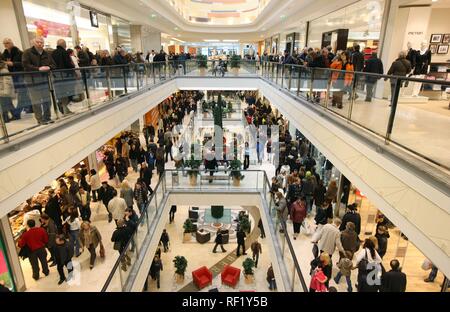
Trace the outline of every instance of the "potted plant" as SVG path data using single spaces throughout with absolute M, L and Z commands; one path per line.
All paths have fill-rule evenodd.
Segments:
M 192 233 L 196 231 L 196 227 L 193 223 L 191 219 L 188 218 L 183 225 L 184 231 L 183 242 L 187 242 L 191 240 L 192 234 Z
M 243 262 L 243 272 L 245 279 L 246 283 L 253 283 L 254 279 L 254 275 L 253 268 L 255 267 L 255 263 L 253 259 L 249 258 L 246 258 Z
M 191 154 L 191 159 L 186 161 L 185 164 L 185 166 L 189 168 L 187 171 L 187 173 L 189 177 L 191 186 L 193 186 L 197 185 L 197 175 L 199 175 L 199 169 L 202 162 L 199 160 L 194 159 L 194 154 Z
M 176 256 L 173 260 L 174 266 L 176 270 L 175 273 L 177 282 L 180 283 L 184 281 L 185 273 L 188 263 L 187 264 L 187 259 L 183 256 Z
M 204 76 L 206 75 L 206 71 L 208 66 L 207 61 L 207 56 L 205 55 L 198 55 L 197 58 L 197 62 L 200 73 L 200 76 Z
M 250 233 L 251 227 L 251 223 L 249 219 L 249 216 L 245 214 L 243 214 L 239 219 L 239 228 L 246 233 Z
M 242 164 L 241 160 L 235 159 L 230 162 L 230 176 L 232 177 L 234 186 L 240 186 L 240 182 L 245 176 L 241 174 L 241 170 Z
M 239 71 L 241 59 L 240 56 L 239 56 L 235 54 L 231 57 L 230 62 L 231 72 L 236 76 L 237 76 Z

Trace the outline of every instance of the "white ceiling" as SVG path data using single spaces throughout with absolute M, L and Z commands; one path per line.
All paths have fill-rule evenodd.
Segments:
M 206 39 L 231 40 L 238 40 L 242 42 L 257 42 L 278 33 L 298 30 L 305 22 L 330 13 L 355 2 L 355 0 L 271 0 L 255 21 L 247 25 L 228 25 L 224 26 L 199 24 L 186 21 L 166 0 L 98 0 L 94 2 L 90 0 L 79 0 L 79 2 L 104 12 L 124 18 L 134 24 L 148 25 L 175 38 L 188 42 L 200 42 Z M 432 6 L 450 6 L 450 0 L 440 0 Z M 417 0 L 400 0 L 401 4 L 415 3 Z M 431 0 L 423 0 L 419 3 L 431 3 Z

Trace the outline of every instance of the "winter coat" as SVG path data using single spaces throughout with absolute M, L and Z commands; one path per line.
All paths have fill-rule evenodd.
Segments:
M 353 261 L 347 258 L 342 258 L 338 263 L 337 265 L 340 270 L 341 274 L 346 277 L 351 275 L 351 271 L 353 266 Z
M 287 201 L 286 200 L 283 196 L 276 205 L 277 214 L 279 219 L 282 220 L 286 221 L 288 217 Z
M 389 75 L 400 76 L 405 76 L 411 72 L 412 68 L 411 69 L 411 64 L 408 60 L 404 59 L 396 59 L 392 64 L 387 74 Z
M 405 292 L 407 283 L 407 278 L 404 272 L 398 271 L 391 270 L 391 271 L 385 273 L 382 277 L 381 289 L 379 290 L 382 292 Z
M 359 248 L 360 243 L 359 242 L 357 233 L 355 231 L 346 229 L 347 230 L 342 231 L 341 234 L 341 242 L 343 247 L 345 251 L 350 251 L 354 254 Z
M 5 97 L 12 98 L 15 96 L 14 87 L 12 76 L 5 75 L 7 76 L 0 76 L 0 97 Z M 2 64 L 4 65 L 0 65 L 0 74 L 5 74 L 9 73 L 9 72 L 5 63 Z
M 347 86 L 351 85 L 353 78 L 354 74 L 353 73 L 354 69 L 353 64 L 350 63 L 342 64 L 342 62 L 337 60 L 333 62 L 330 66 L 330 68 L 338 70 L 342 70 L 345 71 L 344 78 L 344 85 Z M 342 72 L 333 71 L 332 73 L 332 77 L 331 79 L 332 83 L 336 83 L 340 84 L 341 80 Z
M 349 211 L 343 216 L 341 225 L 340 226 L 340 231 L 344 231 L 348 222 L 351 222 L 355 224 L 355 231 L 357 234 L 358 235 L 360 234 L 361 224 L 361 218 L 359 214 L 360 213 Z
M 57 229 L 55 223 L 52 219 L 49 219 L 48 222 L 49 223 L 45 226 L 43 226 L 46 231 L 47 231 L 48 239 L 47 247 L 50 249 L 56 245 L 56 239 Z
M 43 50 L 42 54 L 39 54 L 35 47 L 31 47 L 23 52 L 22 57 L 22 63 L 25 71 L 39 71 L 39 67 L 44 66 L 48 66 L 52 69 L 56 69 L 56 65 L 51 55 L 47 51 Z
M 112 215 L 113 219 L 118 220 L 123 219 L 125 215 L 125 211 L 127 207 L 127 205 L 124 199 L 119 197 L 115 197 L 109 201 L 108 205 L 108 209 L 109 211 Z
M 91 225 L 90 228 L 91 243 L 93 244 L 94 248 L 98 248 L 96 247 L 101 243 L 102 239 L 101 235 L 97 228 L 93 225 Z M 80 230 L 79 239 L 80 241 L 82 246 L 85 247 L 90 247 L 88 246 L 84 246 L 84 241 L 85 243 L 84 236 L 84 232 L 86 232 L 82 229 Z
M 18 72 L 23 71 L 22 60 L 22 56 L 23 52 L 18 48 L 14 46 L 13 48 L 12 46 L 11 53 L 9 50 L 5 49 L 3 53 L 3 58 L 7 60 L 9 59 L 12 63 L 13 61 L 13 66 L 8 66 L 9 73 L 10 72 Z
M 341 252 L 344 252 L 341 241 L 341 234 L 338 228 L 333 224 L 325 224 L 319 233 L 317 240 L 319 244 L 318 246 L 319 250 L 326 252 L 331 256 L 334 252 L 337 247 Z
M 372 57 L 365 62 L 365 66 L 363 71 L 369 73 L 383 74 L 384 70 L 382 61 L 378 58 L 374 57 Z M 376 82 L 379 78 L 374 76 L 365 76 L 366 82 Z
M 300 200 L 297 200 L 291 205 L 291 209 L 290 214 L 291 212 L 291 218 L 293 222 L 294 223 L 301 224 L 306 217 L 307 213 L 307 211 L 306 206 L 304 202 Z
M 134 193 L 132 189 L 130 188 L 125 190 L 122 189 L 120 192 L 120 197 L 124 199 L 126 203 L 127 207 L 133 207 L 133 201 Z
M 69 54 L 66 49 L 60 46 L 57 46 L 56 50 L 52 52 L 52 57 L 55 63 L 57 69 L 71 69 L 75 67 Z
M 120 247 L 118 251 L 121 253 L 132 236 L 133 232 L 131 228 L 126 226 L 118 228 L 113 232 L 111 239 L 112 242 L 118 242 L 120 243 Z
M 69 244 L 66 240 L 63 244 L 56 244 L 55 257 L 55 261 L 57 264 L 64 265 L 69 262 L 70 262 L 73 256 L 73 248 L 69 248 Z

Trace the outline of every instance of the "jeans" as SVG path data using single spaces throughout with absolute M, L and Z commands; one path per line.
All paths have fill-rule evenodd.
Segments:
M 270 290 L 274 290 L 277 289 L 276 283 L 275 279 L 271 279 L 269 282 L 269 288 Z
M 240 254 L 240 248 L 242 247 L 243 252 L 241 252 L 245 255 L 246 254 L 245 251 L 245 243 L 240 243 L 238 242 L 237 252 L 237 256 L 241 255 Z
M 80 209 L 80 214 L 83 221 L 90 221 L 91 211 L 89 204 L 85 205 L 87 206 L 81 206 Z
M 15 109 L 12 102 L 12 98 L 10 97 L 6 97 L 0 96 L 0 106 L 3 117 L 4 122 L 9 122 L 10 120 L 10 118 L 8 114 L 10 111 L 14 118 L 14 111 Z
M 309 214 L 311 212 L 313 203 L 313 196 L 311 195 L 306 195 L 306 201 L 307 213 Z
M 91 243 L 89 247 L 88 246 L 88 250 L 90 254 L 90 266 L 92 266 L 93 267 L 95 263 L 96 257 L 96 250 L 94 246 L 95 245 Z
M 97 201 L 98 191 L 99 190 L 92 190 L 92 197 L 94 202 L 96 202 Z
M 49 274 L 49 270 L 47 260 L 47 253 L 44 247 L 43 247 L 31 252 L 29 256 L 29 260 L 32 267 L 33 277 L 35 280 L 39 279 L 39 267 L 38 260 L 41 264 L 42 268 L 44 274 L 47 275 Z
M 352 286 L 351 277 L 349 276 L 345 276 L 345 277 L 347 284 L 347 288 L 348 292 L 352 292 L 353 288 L 352 290 Z M 337 283 L 335 284 L 339 284 L 339 282 L 342 276 L 342 273 L 340 272 L 338 272 L 334 280 Z
M 79 230 L 70 230 L 70 236 L 69 245 L 72 250 L 75 248 L 75 250 L 74 254 L 77 258 L 80 254 L 80 251 Z
M 169 213 L 169 222 L 172 223 L 174 219 L 175 212 L 171 211 Z
M 433 265 L 430 273 L 428 277 L 428 278 L 430 281 L 434 281 L 437 276 L 438 270 L 438 268 L 437 267 Z
M 375 82 L 366 82 L 366 101 L 371 101 L 373 96 L 373 91 L 375 84 Z
M 253 253 L 253 256 L 252 257 L 255 262 L 255 268 L 257 268 L 259 257 L 259 252 L 257 253 Z
M 215 253 L 218 246 L 220 245 L 222 252 L 226 252 L 226 251 L 223 246 L 223 244 L 216 243 L 213 249 L 214 254 Z
M 60 278 L 61 281 L 67 280 L 66 279 L 64 272 L 64 266 L 66 266 L 68 270 L 69 276 L 70 277 L 72 270 L 73 272 L 73 267 L 71 261 L 68 261 L 64 263 L 58 263 L 57 266 L 57 270 L 59 274 Z
M 244 170 L 248 169 L 249 167 L 249 163 L 250 163 L 249 159 L 249 155 L 245 155 L 244 160 Z

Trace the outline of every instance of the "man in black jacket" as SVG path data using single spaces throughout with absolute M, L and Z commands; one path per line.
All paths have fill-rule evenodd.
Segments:
M 237 250 L 237 255 L 239 258 L 240 254 L 240 249 L 242 246 L 243 253 L 241 254 L 246 255 L 248 254 L 245 251 L 245 239 L 246 235 L 244 231 L 241 228 L 237 233 L 237 245 L 238 243 Z
M 108 212 L 108 222 L 112 222 L 112 214 L 109 212 L 108 207 L 109 202 L 113 197 L 114 199 L 114 193 L 115 189 L 111 186 L 109 185 L 107 181 L 103 181 L 102 183 L 102 187 L 98 190 L 98 196 L 100 201 L 101 199 L 106 208 Z
M 399 260 L 395 259 L 390 261 L 391 271 L 385 273 L 382 277 L 381 292 L 405 292 L 406 288 L 407 282 L 406 274 L 402 273 L 400 267 Z
M 383 74 L 384 72 L 383 64 L 381 60 L 377 57 L 377 53 L 373 52 L 370 59 L 368 59 L 365 63 L 364 72 L 371 73 L 379 74 Z M 371 102 L 373 95 L 373 90 L 376 83 L 379 78 L 379 77 L 369 75 L 365 77 L 366 85 L 366 97 L 365 101 L 367 102 Z
M 131 238 L 133 234 L 132 228 L 126 225 L 125 220 L 119 219 L 117 222 L 117 226 L 116 230 L 112 233 L 111 241 L 114 242 L 114 249 L 118 251 L 120 255 L 125 248 L 128 242 Z M 123 271 L 127 271 L 127 266 L 131 266 L 131 260 L 129 256 L 125 253 L 124 257 L 122 257 L 121 262 L 121 267 Z
M 25 71 L 32 71 L 36 72 L 39 71 L 39 73 L 32 74 L 25 76 L 25 80 L 29 87 L 29 92 L 32 103 L 33 111 L 36 119 L 40 125 L 45 124 L 52 123 L 51 116 L 51 101 L 50 94 L 48 90 L 48 82 L 47 72 L 52 69 L 56 69 L 56 66 L 51 55 L 44 49 L 44 38 L 38 37 L 33 40 L 33 47 L 30 48 L 24 51 L 22 55 L 22 64 Z
M 66 43 L 64 39 L 59 39 L 57 42 L 57 46 L 56 50 L 52 52 L 52 57 L 56 65 L 56 69 L 63 69 L 66 71 L 55 72 L 54 77 L 54 81 L 55 89 L 57 90 L 58 106 L 59 111 L 64 115 L 73 114 L 69 109 L 68 105 L 70 101 L 70 96 L 73 96 L 75 91 L 74 86 L 76 82 L 75 79 L 75 73 L 72 69 L 75 67 L 73 63 L 69 54 L 66 49 Z
M 358 235 L 359 236 L 361 228 L 361 217 L 357 211 L 357 206 L 356 204 L 352 204 L 347 206 L 347 211 L 343 217 L 342 222 L 339 229 L 341 231 L 345 230 L 347 222 L 351 222 L 355 224 L 355 231 Z
M 54 222 L 59 231 L 63 230 L 62 229 L 62 223 L 61 214 L 62 216 L 60 205 L 53 189 L 49 189 L 49 198 L 45 207 L 45 211 L 46 213 Z
M 29 113 L 32 113 L 31 102 L 29 97 L 27 88 L 22 75 L 13 75 L 12 77 L 14 85 L 14 88 L 17 94 L 18 100 L 17 108 L 13 112 L 13 120 L 17 120 L 21 118 L 21 113 L 23 109 Z M 23 52 L 18 48 L 14 45 L 13 41 L 9 38 L 5 38 L 3 42 L 5 49 L 3 53 L 3 57 L 6 61 L 8 68 L 9 72 L 19 72 L 23 71 L 22 60 L 22 56 Z

